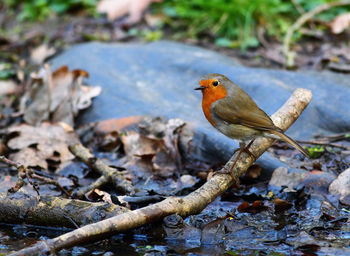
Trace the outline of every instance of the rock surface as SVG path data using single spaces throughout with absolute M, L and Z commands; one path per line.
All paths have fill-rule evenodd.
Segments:
M 344 171 L 330 184 L 329 188 L 329 192 L 334 195 L 339 195 L 340 197 L 340 202 L 344 203 L 342 204 L 350 205 L 350 168 Z
M 202 75 L 209 73 L 223 73 L 243 88 L 255 99 L 260 107 L 270 114 L 277 110 L 288 98 L 295 88 L 302 87 L 310 89 L 314 95 L 312 103 L 287 133 L 297 139 L 310 139 L 314 134 L 323 133 L 342 132 L 350 129 L 350 115 L 348 98 L 350 98 L 350 82 L 348 78 L 342 75 L 319 72 L 309 72 L 305 73 L 244 67 L 230 58 L 205 49 L 171 42 L 161 41 L 147 44 L 121 44 L 87 43 L 74 46 L 61 54 L 52 61 L 55 68 L 64 65 L 74 68 L 84 69 L 90 73 L 89 84 L 102 86 L 102 94 L 94 100 L 93 106 L 82 115 L 79 122 L 84 123 L 135 115 L 143 115 L 164 116 L 170 118 L 180 118 L 186 121 L 195 122 L 203 134 L 199 139 L 208 145 L 205 149 L 208 157 L 226 159 L 232 154 L 234 142 L 215 131 L 203 117 L 200 100 L 201 96 L 199 92 L 192 90 L 198 86 L 198 81 Z M 279 167 L 275 164 L 272 168 Z
M 288 171 L 288 169 L 284 167 L 280 167 L 275 170 L 274 171 L 271 178 L 269 182 L 269 186 L 272 188 L 275 187 L 280 188 L 285 187 L 284 191 L 286 192 L 295 191 L 295 187 L 297 187 L 306 176 L 307 176 L 308 172 L 303 170 L 298 170 Z

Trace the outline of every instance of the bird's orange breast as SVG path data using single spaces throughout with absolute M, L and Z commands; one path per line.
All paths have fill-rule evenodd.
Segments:
M 219 100 L 227 96 L 227 92 L 224 86 L 218 86 L 220 87 L 211 88 L 207 88 L 204 90 L 203 91 L 202 108 L 205 116 L 210 123 L 214 126 L 216 126 L 215 122 L 212 117 L 211 108 L 212 104 L 218 100 Z

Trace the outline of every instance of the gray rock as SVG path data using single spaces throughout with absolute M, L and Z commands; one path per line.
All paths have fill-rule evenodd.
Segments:
M 162 41 L 148 44 L 121 44 L 87 43 L 74 46 L 52 60 L 55 68 L 65 64 L 72 68 L 78 68 L 86 70 L 90 73 L 89 83 L 93 85 L 101 85 L 103 89 L 101 95 L 94 100 L 93 106 L 84 113 L 79 120 L 80 124 L 113 118 L 135 115 L 158 115 L 170 118 L 179 118 L 196 123 L 202 134 L 198 139 L 205 143 L 205 158 L 225 160 L 231 155 L 235 144 L 229 139 L 215 131 L 204 118 L 201 108 L 201 94 L 193 89 L 198 86 L 198 81 L 202 75 L 215 72 L 224 74 L 237 83 L 248 92 L 267 113 L 272 114 L 286 101 L 295 88 L 302 87 L 310 89 L 314 95 L 312 103 L 287 133 L 296 139 L 310 139 L 314 134 L 323 133 L 339 132 L 350 130 L 350 109 L 348 100 L 350 96 L 350 83 L 348 78 L 329 73 L 305 73 L 244 67 L 227 57 L 201 48 L 170 42 Z M 265 156 L 265 163 L 275 169 L 279 165 L 269 156 Z
M 318 195 L 323 194 L 327 194 L 329 185 L 336 179 L 335 175 L 331 173 L 318 171 L 309 172 L 301 169 L 288 168 L 284 167 L 280 167 L 273 171 L 269 184 L 271 189 L 285 187 L 284 191 L 289 192 L 294 191 L 299 188 L 304 187 L 306 192 L 310 194 L 316 194 Z
M 284 167 L 280 167 L 275 170 L 274 171 L 271 178 L 269 182 L 269 186 L 274 187 L 285 187 L 284 192 L 288 192 L 295 191 L 294 187 L 297 187 L 308 174 L 308 172 L 303 170 L 294 169 L 288 170 L 288 168 Z
M 230 58 L 221 55 L 201 48 L 170 42 L 156 42 L 148 44 L 118 44 L 88 43 L 74 46 L 53 60 L 54 66 L 67 65 L 72 68 L 79 68 L 87 70 L 90 74 L 89 83 L 103 86 L 103 93 L 94 102 L 94 106 L 84 114 L 80 121 L 84 123 L 111 118 L 143 114 L 160 115 L 168 117 L 177 117 L 191 121 L 197 120 L 203 127 L 209 127 L 203 116 L 200 106 L 200 93 L 193 91 L 202 75 L 215 72 L 225 74 L 248 92 L 267 113 L 271 114 L 283 104 L 295 88 L 302 87 L 310 89 L 314 96 L 312 103 L 301 117 L 289 131 L 290 135 L 299 139 L 306 139 L 317 133 L 342 132 L 350 129 L 350 106 L 348 100 L 350 96 L 350 84 L 349 79 L 343 76 L 326 72 L 311 72 L 305 73 L 244 67 L 240 66 Z
M 340 197 L 340 202 L 344 203 L 345 204 L 350 205 L 350 168 L 348 168 L 340 174 L 339 175 L 330 185 L 329 188 L 329 192 L 334 195 L 339 195 Z

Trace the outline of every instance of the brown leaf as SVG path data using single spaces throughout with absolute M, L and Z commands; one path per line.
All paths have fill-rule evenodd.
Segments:
M 109 20 L 114 20 L 124 16 L 128 15 L 127 24 L 134 24 L 140 21 L 142 17 L 144 12 L 147 8 L 152 2 L 160 2 L 163 0 L 117 0 L 119 1 L 111 0 L 101 0 L 97 6 L 97 11 L 100 13 L 106 13 Z
M 63 66 L 52 73 L 47 65 L 46 68 L 38 74 L 34 74 L 33 78 L 33 82 L 30 89 L 27 94 L 23 97 L 22 110 L 24 113 L 24 120 L 31 125 L 37 125 L 43 121 L 60 122 L 64 122 L 73 127 L 74 125 L 74 118 L 80 110 L 90 107 L 92 99 L 101 93 L 101 87 L 90 87 L 82 85 L 84 77 L 88 77 L 88 73 L 83 70 L 74 70 L 70 71 L 67 66 Z
M 339 15 L 333 19 L 333 20 L 330 24 L 330 26 L 332 33 L 336 34 L 340 34 L 340 33 L 344 32 L 344 30 L 348 28 L 350 24 L 350 13 L 345 13 L 340 15 Z
M 95 128 L 96 132 L 100 134 L 108 134 L 113 132 L 117 132 L 119 133 L 123 130 L 129 127 L 139 123 L 143 118 L 142 116 L 130 116 L 132 117 L 128 117 L 117 119 L 111 119 L 105 120 L 98 122 Z
M 42 123 L 39 127 L 35 127 L 23 124 L 8 129 L 8 135 L 13 138 L 7 142 L 7 145 L 10 149 L 18 151 L 11 154 L 10 158 L 15 161 L 27 166 L 38 166 L 45 169 L 53 166 L 59 169 L 68 164 L 74 157 L 68 149 L 68 145 L 78 141 L 74 133 L 68 133 L 59 125 L 54 125 L 46 123 Z M 49 166 L 49 162 L 54 165 Z
M 289 202 L 285 200 L 277 198 L 274 199 L 275 208 L 275 212 L 282 212 L 291 208 L 293 205 Z
M 139 133 L 132 131 L 130 131 L 125 135 L 121 137 L 122 142 L 124 146 L 125 153 L 130 157 L 134 157 L 135 156 L 139 157 L 149 155 L 154 155 L 157 153 L 158 149 L 160 146 L 160 141 L 154 140 L 156 139 L 151 139 L 141 135 Z
M 55 54 L 56 52 L 56 50 L 54 48 L 50 47 L 46 44 L 43 44 L 39 46 L 31 51 L 30 58 L 34 64 L 41 64 L 49 57 Z
M 121 136 L 121 140 L 124 146 L 124 150 L 128 158 L 128 166 L 138 165 L 146 167 L 147 166 L 150 172 L 154 172 L 163 177 L 168 177 L 172 175 L 177 171 L 181 169 L 182 164 L 181 161 L 181 157 L 178 146 L 179 142 L 179 133 L 181 129 L 185 124 L 182 120 L 176 119 L 171 119 L 167 121 L 160 118 L 144 118 L 143 122 L 139 125 L 140 133 L 133 131 L 127 132 L 125 135 Z
M 111 195 L 108 193 L 99 189 L 94 189 L 86 194 L 86 198 L 91 201 L 98 201 L 98 202 L 102 201 L 110 204 L 113 205 L 114 203 L 112 202 Z
M 262 201 L 256 200 L 258 201 L 255 201 L 251 204 L 245 201 L 238 206 L 237 209 L 240 212 L 255 213 L 253 214 L 258 213 L 264 211 L 265 211 L 269 208 L 268 207 L 264 205 Z

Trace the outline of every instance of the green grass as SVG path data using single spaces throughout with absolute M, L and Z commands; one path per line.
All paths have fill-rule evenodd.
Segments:
M 7 8 L 11 10 L 16 10 L 17 14 L 17 18 L 21 21 L 38 21 L 43 20 L 49 17 L 50 15 L 55 14 L 59 15 L 76 9 L 85 9 L 88 13 L 93 14 L 95 13 L 95 7 L 98 1 L 99 0 L 27 0 L 22 2 L 15 0 L 4 0 L 3 5 Z
M 247 48 L 257 46 L 259 42 L 257 35 L 258 29 L 263 29 L 267 36 L 280 40 L 294 21 L 301 15 L 297 7 L 304 11 L 309 11 L 322 4 L 329 2 L 335 2 L 330 0 L 295 0 L 294 3 L 290 0 L 254 0 L 254 1 L 240 0 L 172 0 L 165 1 L 157 6 L 159 10 L 172 19 L 167 23 L 176 30 L 184 32 L 183 36 L 200 39 L 204 34 L 213 37 L 219 46 Z M 349 8 L 334 8 L 327 12 L 320 14 L 317 18 L 328 22 L 338 14 L 349 10 Z
M 165 24 L 170 27 L 175 39 L 183 39 L 187 38 L 198 39 L 208 38 L 214 42 L 219 46 L 226 47 L 238 47 L 244 49 L 251 47 L 257 47 L 260 43 L 258 37 L 258 31 L 263 31 L 263 35 L 281 42 L 287 30 L 303 12 L 309 11 L 320 5 L 331 2 L 335 2 L 335 0 L 189 0 L 164 0 L 162 3 L 154 4 L 152 11 L 165 14 L 167 18 Z M 28 0 L 24 1 L 10 0 L 4 0 L 0 5 L 4 6 L 8 10 L 12 13 L 16 14 L 17 19 L 21 21 L 42 21 L 53 15 L 59 15 L 78 10 L 83 10 L 89 14 L 96 14 L 95 7 L 99 0 Z M 317 18 L 324 21 L 329 21 L 339 14 L 350 11 L 349 7 L 338 7 L 318 15 Z M 156 40 L 162 37 L 162 33 L 158 30 L 157 33 L 150 33 L 143 35 L 148 41 Z M 301 34 L 296 33 L 294 40 L 300 39 Z M 317 29 L 324 29 L 324 27 L 318 25 Z

